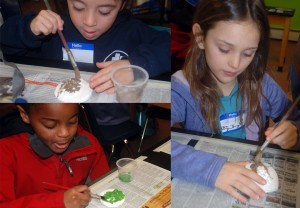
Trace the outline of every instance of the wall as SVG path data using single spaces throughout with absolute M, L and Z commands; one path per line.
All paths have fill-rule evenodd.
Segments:
M 265 4 L 268 6 L 280 7 L 285 8 L 293 8 L 296 10 L 291 22 L 291 30 L 295 30 L 299 32 L 300 32 L 300 1 L 298 0 L 265 0 Z
M 295 13 L 293 17 L 292 17 L 290 30 L 289 35 L 289 40 L 293 41 L 297 41 L 300 34 L 300 0 L 265 0 L 265 4 L 268 6 L 278 7 L 285 8 L 293 8 L 295 9 Z M 275 25 L 271 25 L 271 38 L 280 39 L 281 39 L 282 35 L 282 27 Z

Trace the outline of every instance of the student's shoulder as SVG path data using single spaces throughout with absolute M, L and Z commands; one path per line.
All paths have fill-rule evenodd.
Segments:
M 18 149 L 19 146 L 25 147 L 30 145 L 29 144 L 28 133 L 27 132 L 21 133 L 20 133 L 12 135 L 6 137 L 0 138 L 0 147 L 2 150 L 5 149 Z
M 79 125 L 78 128 L 78 133 L 79 135 L 83 135 L 87 137 L 85 138 L 88 139 L 94 146 L 95 142 L 97 145 L 98 141 L 97 138 L 91 133 L 83 128 L 83 127 Z
M 190 86 L 182 70 L 180 70 L 176 71 L 173 75 L 172 73 L 171 79 L 171 83 L 172 89 L 176 88 L 177 87 L 183 87 L 187 89 L 191 88 L 190 87 Z
M 263 77 L 262 84 L 263 82 L 263 87 L 268 89 L 273 88 L 278 88 L 279 86 L 277 83 L 272 77 L 269 73 L 265 73 Z

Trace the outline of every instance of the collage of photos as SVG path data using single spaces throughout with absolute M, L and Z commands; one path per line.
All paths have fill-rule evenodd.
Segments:
M 300 208 L 300 2 L 281 0 L 0 0 L 0 208 L 104 208 L 108 207 L 135 208 Z

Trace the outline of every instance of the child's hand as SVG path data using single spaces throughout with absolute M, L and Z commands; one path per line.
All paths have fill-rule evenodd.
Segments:
M 31 31 L 36 35 L 44 34 L 45 35 L 49 35 L 50 33 L 54 34 L 58 31 L 56 30 L 63 30 L 63 26 L 64 22 L 63 21 L 59 15 L 49 10 L 41 10 L 37 16 L 33 19 L 30 25 Z
M 98 93 L 106 91 L 109 95 L 110 94 L 115 92 L 115 89 L 113 83 L 111 79 L 111 74 L 112 70 L 122 65 L 128 65 L 131 63 L 127 60 L 118 60 L 116 61 L 102 62 L 98 62 L 96 63 L 97 67 L 101 69 L 101 70 L 91 77 L 90 82 L 90 87 L 96 91 Z
M 64 203 L 66 208 L 82 208 L 87 206 L 91 199 L 90 192 L 90 191 L 86 185 L 78 185 L 80 186 L 76 186 L 64 192 Z
M 267 182 L 255 172 L 246 168 L 245 167 L 248 161 L 243 162 L 226 162 L 222 168 L 217 178 L 215 185 L 218 188 L 228 193 L 232 196 L 240 201 L 245 203 L 247 201 L 246 197 L 241 194 L 236 190 L 238 190 L 242 192 L 251 198 L 256 200 L 264 196 L 264 191 L 253 181 L 255 181 L 263 185 Z
M 273 127 L 268 128 L 265 133 L 266 139 L 267 140 L 271 140 L 270 144 L 271 143 L 279 145 L 281 148 L 286 149 L 292 148 L 292 147 L 296 145 L 298 137 L 298 131 L 296 127 L 289 121 L 284 121 L 274 129 Z

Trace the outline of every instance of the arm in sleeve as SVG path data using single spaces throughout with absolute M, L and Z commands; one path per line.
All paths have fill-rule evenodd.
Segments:
M 190 146 L 181 144 L 175 141 L 172 141 L 171 145 L 171 171 L 172 177 L 186 180 L 191 182 L 195 182 L 210 187 L 214 187 L 217 177 L 225 162 L 226 162 L 226 158 L 217 155 L 196 150 Z
M 30 24 L 32 20 L 36 15 L 36 13 L 32 12 L 24 16 L 25 17 L 19 16 L 13 16 L 7 19 L 0 28 L 0 36 L 1 36 L 0 40 L 1 48 L 4 54 L 17 55 L 22 55 L 26 54 L 27 50 L 40 47 L 45 36 L 41 35 L 37 36 L 33 34 L 30 28 Z
M 65 207 L 64 204 L 64 191 L 59 191 L 52 193 L 44 193 L 34 194 L 18 197 L 15 188 L 17 185 L 15 178 L 16 173 L 15 172 L 17 163 L 15 159 L 14 155 L 10 148 L 6 148 L 5 145 L 0 145 L 0 185 L 1 183 L 0 190 L 0 208 L 5 208 L 28 207 L 54 207 L 61 208 Z M 30 189 L 31 182 L 28 180 L 28 189 Z

